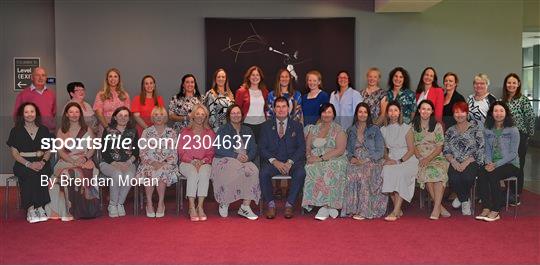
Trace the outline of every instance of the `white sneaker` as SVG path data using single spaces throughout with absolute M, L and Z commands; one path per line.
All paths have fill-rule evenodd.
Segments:
M 242 204 L 238 210 L 238 214 L 241 216 L 245 217 L 250 220 L 254 220 L 258 219 L 258 216 L 251 210 L 250 206 L 247 206 Z
M 39 217 L 37 215 L 36 210 L 32 208 L 33 209 L 28 209 L 27 216 L 27 221 L 30 223 L 35 223 L 39 222 Z
M 229 204 L 219 204 L 219 213 L 221 217 L 226 218 L 228 215 L 228 210 Z
M 460 207 L 462 203 L 460 201 L 458 197 L 456 197 L 452 202 L 452 207 L 454 208 L 458 208 Z
M 320 208 L 315 217 L 315 219 L 323 221 L 327 219 L 329 216 L 329 212 L 327 208 L 323 206 L 323 207 Z
M 113 218 L 118 217 L 118 209 L 116 205 L 108 205 L 108 209 L 109 217 Z
M 470 202 L 469 200 L 466 201 L 461 203 L 461 206 L 462 214 L 468 216 L 472 215 L 471 211 L 471 207 Z
M 339 213 L 337 209 L 332 208 L 328 208 L 328 212 L 329 216 L 333 218 L 334 219 L 338 217 Z
M 45 211 L 42 207 L 39 207 L 36 211 L 37 217 L 39 221 L 40 222 L 49 220 L 48 219 L 48 218 Z
M 123 204 L 118 204 L 117 207 L 118 212 L 118 216 L 125 216 L 126 214 Z

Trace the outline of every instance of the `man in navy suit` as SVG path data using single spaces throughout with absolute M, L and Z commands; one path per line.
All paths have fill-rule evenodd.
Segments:
M 305 156 L 306 148 L 302 125 L 298 122 L 288 118 L 290 106 L 288 100 L 284 97 L 278 97 L 274 103 L 275 118 L 267 120 L 261 127 L 261 133 L 259 144 L 261 163 L 261 168 L 259 174 L 260 184 L 264 199 L 268 207 L 265 214 L 268 219 L 274 218 L 276 214 L 276 207 L 273 195 L 272 177 L 278 175 L 288 175 L 292 177 L 284 213 L 284 218 L 292 218 L 294 215 L 294 207 L 298 194 L 302 190 L 306 174 L 305 169 Z

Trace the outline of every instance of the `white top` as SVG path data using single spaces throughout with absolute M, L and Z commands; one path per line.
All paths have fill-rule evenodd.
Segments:
M 263 95 L 261 90 L 257 89 L 253 89 L 249 88 L 250 103 L 248 112 L 244 121 L 247 124 L 256 125 L 261 124 L 266 121 L 264 112 L 265 102 Z
M 390 159 L 394 160 L 398 160 L 404 156 L 407 153 L 408 149 L 406 140 L 406 136 L 411 127 L 407 124 L 404 123 L 400 125 L 396 123 L 397 124 L 393 124 L 386 126 L 384 126 L 380 129 L 385 142 L 385 146 L 390 150 L 388 155 Z
M 429 91 L 429 89 L 427 92 L 425 91 L 422 92 L 419 97 L 416 103 L 418 106 L 422 100 L 427 99 L 427 95 Z
M 349 87 L 345 92 L 340 100 L 339 93 L 335 91 L 331 93 L 330 99 L 330 103 L 333 104 L 336 110 L 336 117 L 335 122 L 339 124 L 344 130 L 348 129 L 352 124 L 354 116 L 354 112 L 356 107 L 359 103 L 363 101 L 362 95 L 357 91 Z

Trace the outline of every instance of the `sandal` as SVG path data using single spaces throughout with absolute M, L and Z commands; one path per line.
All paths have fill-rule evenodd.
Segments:
M 147 205 L 146 208 L 146 216 L 149 218 L 153 218 L 157 215 L 156 214 L 154 211 L 153 206 L 150 206 L 150 210 L 152 211 L 149 211 L 149 205 Z
M 366 218 L 358 214 L 356 214 L 351 217 L 355 220 L 363 220 Z
M 385 217 L 384 219 L 385 221 L 389 221 L 391 222 L 395 221 L 399 218 L 393 211 L 392 213 Z
M 198 216 L 200 221 L 205 221 L 207 220 L 207 216 L 205 214 L 203 209 L 202 208 L 198 208 Z
M 199 221 L 199 217 L 195 208 L 190 208 L 189 213 L 191 222 L 192 221 Z

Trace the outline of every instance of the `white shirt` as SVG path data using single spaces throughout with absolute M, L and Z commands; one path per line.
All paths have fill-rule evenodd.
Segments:
M 44 86 L 44 87 L 41 91 L 36 89 L 38 88 L 32 83 L 30 87 L 31 92 L 32 91 L 35 91 L 39 93 L 40 95 L 44 95 L 43 94 L 45 91 L 46 90 L 48 89 L 47 86 Z
M 346 131 L 352 124 L 354 116 L 354 112 L 356 107 L 359 103 L 363 101 L 362 95 L 357 91 L 349 87 L 345 92 L 341 98 L 339 98 L 339 92 L 333 91 L 330 97 L 330 103 L 333 104 L 336 110 L 336 117 L 335 122 L 339 124 Z
M 257 89 L 253 89 L 249 88 L 250 103 L 248 112 L 244 121 L 246 124 L 257 125 L 262 123 L 266 121 L 264 110 L 265 105 L 265 101 L 261 90 Z

